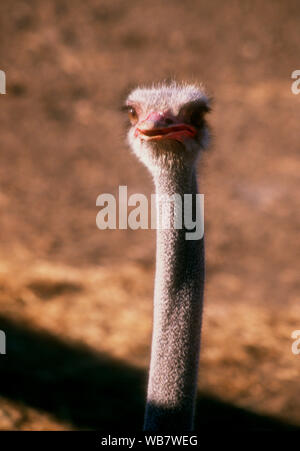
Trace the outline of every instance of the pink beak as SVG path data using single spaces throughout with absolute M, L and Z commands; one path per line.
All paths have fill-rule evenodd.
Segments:
M 146 118 L 137 125 L 135 132 L 135 136 L 140 138 L 144 140 L 152 140 L 173 139 L 182 142 L 187 138 L 191 138 L 195 136 L 197 132 L 195 128 L 191 125 L 180 122 L 177 118 L 168 112 L 164 113 L 158 112 L 151 112 Z

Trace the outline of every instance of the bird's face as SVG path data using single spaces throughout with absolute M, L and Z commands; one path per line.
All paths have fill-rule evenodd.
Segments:
M 209 133 L 204 117 L 209 110 L 209 101 L 203 90 L 193 85 L 179 85 L 174 83 L 170 85 L 161 85 L 150 88 L 138 88 L 131 93 L 127 99 L 125 107 L 128 113 L 131 125 L 128 134 L 128 140 L 133 150 L 141 161 L 151 170 L 155 169 L 194 164 L 201 150 L 207 146 Z

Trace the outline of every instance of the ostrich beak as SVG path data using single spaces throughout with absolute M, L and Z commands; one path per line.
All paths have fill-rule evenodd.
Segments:
M 195 136 L 197 132 L 195 128 L 191 125 L 180 122 L 177 118 L 169 113 L 153 112 L 147 116 L 147 118 L 138 124 L 135 131 L 135 136 L 148 141 L 167 139 L 173 139 L 182 142 L 187 138 L 191 138 Z

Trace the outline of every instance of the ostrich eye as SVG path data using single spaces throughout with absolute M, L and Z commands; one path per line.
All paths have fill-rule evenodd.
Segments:
M 190 113 L 190 123 L 195 126 L 198 127 L 202 126 L 203 125 L 204 117 L 204 113 L 203 108 L 194 108 Z
M 134 107 L 133 106 L 129 106 L 127 110 L 130 121 L 132 125 L 135 125 L 138 121 L 138 115 Z
M 191 103 L 182 108 L 182 114 L 185 119 L 186 120 L 192 125 L 199 128 L 203 126 L 205 114 L 209 112 L 210 110 L 209 106 L 206 103 L 192 102 Z

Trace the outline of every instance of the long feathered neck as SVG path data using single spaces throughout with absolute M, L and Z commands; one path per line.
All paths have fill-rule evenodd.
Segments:
M 175 228 L 173 223 L 168 229 L 157 228 L 156 270 L 154 300 L 154 318 L 150 369 L 144 429 L 149 431 L 184 430 L 192 430 L 197 383 L 198 362 L 199 356 L 204 279 L 204 240 L 186 240 L 187 229 L 183 225 L 182 229 Z M 196 173 L 193 167 L 182 170 L 162 172 L 154 176 L 157 198 L 157 220 L 161 219 L 161 213 L 171 212 L 169 199 L 160 200 L 160 196 L 178 194 L 183 198 L 183 194 L 193 194 L 194 208 L 197 189 Z M 184 213 L 184 205 L 182 201 L 182 216 Z

